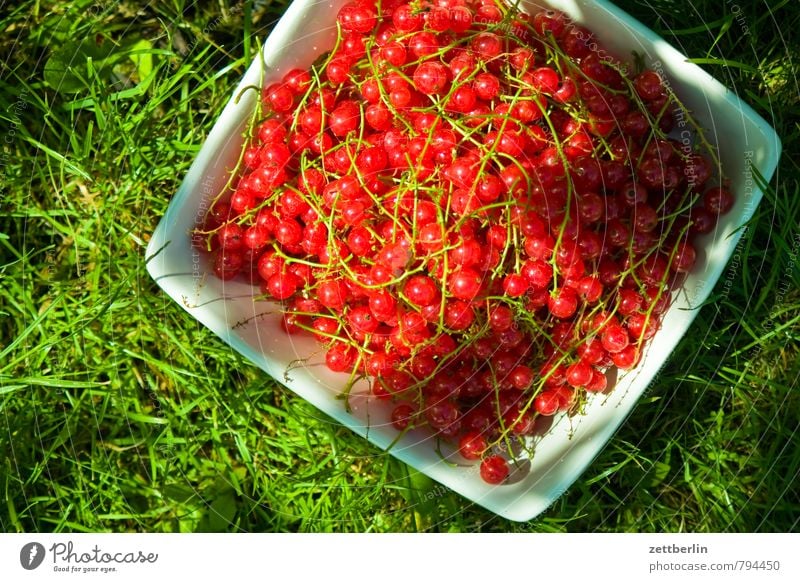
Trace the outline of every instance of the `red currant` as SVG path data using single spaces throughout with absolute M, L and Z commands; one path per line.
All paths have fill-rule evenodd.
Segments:
M 509 475 L 510 471 L 507 461 L 503 458 L 497 455 L 492 455 L 483 459 L 480 466 L 480 474 L 482 479 L 489 484 L 499 484 L 505 481 Z

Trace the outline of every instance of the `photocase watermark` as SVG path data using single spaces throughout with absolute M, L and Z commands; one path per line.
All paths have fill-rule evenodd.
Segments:
M 202 227 L 206 220 L 207 215 L 217 194 L 214 178 L 210 175 L 206 175 L 201 183 L 202 195 L 200 202 L 195 212 L 194 222 L 195 228 Z M 201 254 L 197 247 L 205 243 L 205 237 L 193 231 L 191 235 L 192 239 L 192 277 L 195 287 L 199 285 L 203 278 L 204 270 L 201 264 Z
M 750 31 L 745 17 L 740 6 L 730 0 L 726 0 L 726 2 L 730 7 L 731 12 L 733 15 L 735 20 L 739 26 L 743 35 L 750 35 Z
M 110 573 L 120 571 L 122 565 L 144 565 L 156 563 L 159 557 L 158 553 L 144 551 L 140 549 L 128 551 L 107 550 L 96 544 L 90 548 L 77 548 L 72 541 L 53 543 L 48 550 L 41 543 L 35 542 L 29 542 L 20 549 L 20 566 L 26 570 L 35 570 L 44 564 L 46 558 L 50 558 L 49 562 L 54 572 L 73 573 Z
M 24 110 L 28 108 L 29 96 L 24 88 L 18 95 L 16 101 L 5 109 L 9 117 L 10 124 L 4 133 L 2 143 L 0 146 L 0 171 L 7 167 L 11 161 L 11 146 L 16 142 L 18 130 L 22 122 L 20 115 Z
M 784 302 L 787 294 L 793 287 L 792 283 L 793 275 L 797 262 L 798 254 L 800 251 L 800 231 L 793 236 L 792 245 L 788 255 L 788 261 L 783 272 L 782 282 L 777 289 L 775 304 L 767 320 L 763 324 L 765 329 L 771 329 L 774 325 L 772 322 L 780 308 Z
M 693 157 L 695 144 L 695 133 L 691 124 L 687 119 L 687 115 L 683 108 L 678 107 L 673 110 L 668 111 L 667 114 L 672 115 L 677 129 L 680 132 L 678 136 L 680 151 L 684 157 L 685 161 L 683 170 L 688 186 L 693 188 L 697 183 L 697 167 Z M 659 59 L 652 63 L 651 68 L 660 78 L 664 88 L 669 94 L 674 94 L 673 88 L 671 83 L 665 72 L 663 64 Z
M 6 110 L 7 113 L 12 113 L 11 124 L 4 137 L 4 143 L 9 144 L 13 144 L 16 137 L 17 129 L 21 123 L 20 112 L 28 108 L 28 93 L 24 88 L 18 96 L 17 100 L 10 106 Z
M 746 150 L 743 154 L 743 164 L 744 162 L 743 173 L 742 191 L 744 198 L 744 216 L 751 216 L 755 209 L 753 198 L 755 183 L 753 175 L 752 162 L 753 164 L 754 151 L 750 150 Z
M 692 292 L 691 297 L 688 298 L 687 303 L 689 309 L 695 309 L 699 307 L 700 303 L 699 298 L 705 295 L 706 288 L 708 283 L 705 279 L 701 279 L 695 284 Z
M 494 21 L 481 17 L 474 19 L 475 24 L 491 27 L 490 30 L 494 33 L 503 36 L 512 36 L 524 43 L 529 43 L 531 39 L 531 34 L 529 30 L 521 24 L 515 21 L 506 20 L 499 22 Z
M 722 288 L 720 300 L 727 298 L 733 288 L 742 264 L 742 249 L 747 239 L 748 230 L 749 226 L 744 226 L 738 243 L 730 260 L 728 269 L 722 283 Z M 742 172 L 743 176 L 741 189 L 743 196 L 745 208 L 744 216 L 751 216 L 754 210 L 753 197 L 755 183 L 753 177 L 752 162 L 754 154 L 753 150 L 748 150 L 743 153 L 743 167 Z
M 40 566 L 45 559 L 46 553 L 44 546 L 37 542 L 31 542 L 24 545 L 20 551 L 20 565 L 26 570 L 34 570 Z
M 231 7 L 227 12 L 216 17 L 204 26 L 200 34 L 187 45 L 180 49 L 181 54 L 190 54 L 197 46 L 199 42 L 215 31 L 232 17 L 243 12 L 244 8 L 244 3 L 240 3 Z M 179 62 L 172 62 L 172 69 L 179 67 Z
M 775 327 L 777 318 L 782 308 L 788 294 L 794 288 L 793 281 L 794 272 L 798 264 L 798 255 L 800 255 L 800 232 L 796 232 L 791 240 L 791 247 L 788 253 L 788 260 L 782 274 L 781 283 L 776 287 L 775 300 L 769 313 L 761 325 L 763 333 L 770 333 Z M 764 343 L 759 343 L 750 359 L 753 360 L 758 357 L 764 348 Z
M 620 74 L 624 76 L 628 76 L 629 70 L 627 65 L 618 61 L 595 41 L 593 35 L 585 33 L 582 29 L 576 29 L 575 35 L 579 41 L 585 44 L 591 52 L 595 54 L 601 62 L 617 67 Z
M 728 269 L 725 277 L 722 282 L 722 288 L 719 299 L 721 301 L 729 296 L 736 280 L 742 263 L 742 251 L 746 238 L 748 228 L 746 225 L 742 230 L 741 237 L 730 260 Z

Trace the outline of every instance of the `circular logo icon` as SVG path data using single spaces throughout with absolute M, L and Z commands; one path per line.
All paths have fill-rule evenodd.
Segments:
M 37 542 L 30 542 L 23 546 L 20 552 L 20 562 L 23 568 L 27 570 L 33 570 L 40 566 L 45 557 L 45 549 L 43 545 Z

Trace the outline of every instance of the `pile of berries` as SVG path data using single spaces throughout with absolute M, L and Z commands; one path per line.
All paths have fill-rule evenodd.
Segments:
M 591 31 L 550 10 L 528 15 L 498 0 L 356 0 L 340 8 L 336 46 L 307 70 L 293 70 L 266 88 L 241 159 L 239 172 L 195 233 L 197 244 L 212 254 L 213 273 L 223 280 L 243 276 L 260 287 L 261 297 L 281 303 L 286 333 L 311 333 L 324 348 L 327 367 L 355 379 L 368 378 L 373 396 L 388 401 L 396 429 L 425 425 L 456 446 L 465 459 L 481 461 L 481 475 L 488 483 L 501 483 L 509 475 L 511 441 L 530 446 L 540 421 L 561 411 L 578 413 L 591 394 L 608 390 L 609 369 L 629 370 L 638 363 L 644 345 L 656 332 L 676 282 L 696 264 L 695 236 L 713 230 L 717 217 L 731 208 L 734 199 L 715 177 L 716 155 L 687 111 L 654 70 L 629 73 L 625 65 L 609 57 Z M 668 133 L 690 123 L 692 140 L 672 140 Z

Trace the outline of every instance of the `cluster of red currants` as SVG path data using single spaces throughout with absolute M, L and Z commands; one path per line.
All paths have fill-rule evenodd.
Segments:
M 311 333 L 324 345 L 329 369 L 369 379 L 373 395 L 393 402 L 392 422 L 399 431 L 424 424 L 457 445 L 465 459 L 482 460 L 481 474 L 488 483 L 502 483 L 511 469 L 502 444 L 534 434 L 538 421 L 561 411 L 579 411 L 589 394 L 608 390 L 607 371 L 632 369 L 657 329 L 676 279 L 694 267 L 696 235 L 708 233 L 734 202 L 729 191 L 713 183 L 716 156 L 702 141 L 691 147 L 668 137 L 677 117 L 692 119 L 657 73 L 646 69 L 633 76 L 605 54 L 592 32 L 552 10 L 529 16 L 496 0 L 356 0 L 339 10 L 337 46 L 308 70 L 295 69 L 264 89 L 261 111 L 242 156 L 242 171 L 230 190 L 216 202 L 200 231 L 204 248 L 213 252 L 213 270 L 220 279 L 248 276 L 266 298 L 282 302 L 286 333 Z

